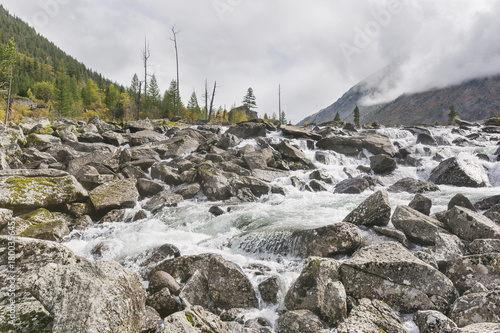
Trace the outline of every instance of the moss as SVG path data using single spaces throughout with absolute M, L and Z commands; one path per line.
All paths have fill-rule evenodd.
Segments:
M 193 315 L 191 313 L 187 312 L 185 314 L 186 318 L 191 324 L 194 328 L 195 324 L 193 319 Z

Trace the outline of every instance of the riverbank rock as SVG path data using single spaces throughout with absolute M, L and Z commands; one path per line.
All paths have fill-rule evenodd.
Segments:
M 342 181 L 335 185 L 334 193 L 351 194 L 359 194 L 363 192 L 367 189 L 369 188 L 370 184 L 367 179 L 366 179 L 362 177 L 357 177 L 353 178 L 349 178 Z
M 386 242 L 358 250 L 351 258 L 343 263 L 340 268 L 341 279 L 346 289 L 347 294 L 356 298 L 366 298 L 382 300 L 396 310 L 403 312 L 413 312 L 417 310 L 432 310 L 445 311 L 454 300 L 456 292 L 452 282 L 443 274 L 436 269 L 413 256 L 408 250 L 398 243 Z
M 55 207 L 75 202 L 82 202 L 88 197 L 88 193 L 78 182 L 74 177 L 65 172 L 56 170 L 5 170 L 0 172 L 0 208 L 5 208 L 20 212 L 34 210 L 38 208 L 46 208 Z
M 436 234 L 439 232 L 444 232 L 444 225 L 440 222 L 407 206 L 397 206 L 391 220 L 393 225 L 398 229 L 404 232 L 407 237 L 413 242 L 424 245 L 435 245 L 436 239 Z
M 326 333 L 330 332 L 325 324 L 321 321 L 319 317 L 312 312 L 308 310 L 296 310 L 292 311 L 288 311 L 279 317 L 278 321 L 278 325 L 280 332 L 295 333 Z
M 225 323 L 220 320 L 217 316 L 199 306 L 194 306 L 183 311 L 177 312 L 165 318 L 164 319 L 164 327 L 161 333 L 200 333 L 204 332 L 211 333 L 230 333 Z
M 339 280 L 338 270 L 341 263 L 333 259 L 329 259 L 316 257 L 310 257 L 307 262 L 306 265 L 297 279 L 287 293 L 285 297 L 285 306 L 290 310 L 310 310 L 331 324 L 337 324 L 343 321 L 347 316 L 347 299 L 344 287 Z
M 500 239 L 500 226 L 484 216 L 469 209 L 460 206 L 456 206 L 446 212 L 444 222 L 445 226 L 454 234 L 465 240 L 472 241 L 476 239 Z
M 500 285 L 500 253 L 485 253 L 487 254 L 472 255 L 463 257 L 455 261 L 455 263 L 448 268 L 445 273 L 450 279 L 461 293 L 466 291 L 479 282 L 489 290 L 493 290 Z
M 380 190 L 371 195 L 366 199 L 356 208 L 343 219 L 344 222 L 348 222 L 357 225 L 372 225 L 385 226 L 389 223 L 391 211 L 390 205 L 388 199 L 387 191 Z
M 370 157 L 370 167 L 376 175 L 377 174 L 382 174 L 382 175 L 391 173 L 393 171 L 397 168 L 397 165 L 396 160 L 385 154 L 377 154 L 379 155 L 374 155 Z
M 459 333 L 458 326 L 451 319 L 447 317 L 442 313 L 438 311 L 432 310 L 422 310 L 417 312 L 414 318 L 416 323 L 419 328 L 420 332 L 435 333 Z
M 456 157 L 452 157 L 442 162 L 434 169 L 432 171 L 428 180 L 436 184 L 442 184 L 469 187 L 484 187 L 489 185 L 488 175 L 482 166 L 476 164 L 470 161 L 460 159 Z
M 348 318 L 338 326 L 337 331 L 341 333 L 359 332 L 368 333 L 392 332 L 396 333 L 407 333 L 407 330 L 403 326 L 401 321 L 397 315 L 388 305 L 381 301 L 377 300 L 372 300 L 365 298 L 359 299 L 359 304 L 352 309 Z
M 476 323 L 490 322 L 491 323 L 500 323 L 500 287 L 495 290 L 490 292 L 472 293 L 458 298 L 451 307 L 450 312 L 450 318 L 454 320 L 459 327 L 461 327 Z
M 431 182 L 427 182 L 412 178 L 407 177 L 399 180 L 388 188 L 388 191 L 398 193 L 398 192 L 421 193 L 431 191 L 439 191 L 439 187 L 435 185 L 435 184 Z
M 100 185 L 89 193 L 90 198 L 97 212 L 101 213 L 105 213 L 113 209 L 126 208 L 133 208 L 139 199 L 139 193 L 136 187 L 136 179 L 126 179 Z

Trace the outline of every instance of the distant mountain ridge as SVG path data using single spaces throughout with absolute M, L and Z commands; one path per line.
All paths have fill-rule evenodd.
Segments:
M 459 84 L 412 94 L 404 94 L 392 101 L 369 106 L 363 106 L 364 100 L 378 97 L 389 85 L 393 84 L 388 71 L 382 71 L 354 86 L 333 104 L 308 117 L 304 118 L 298 125 L 302 125 L 306 122 L 319 124 L 333 120 L 338 111 L 342 121 L 353 121 L 353 110 L 357 105 L 360 110 L 360 120 L 362 124 L 376 121 L 382 124 L 400 124 L 407 125 L 440 123 L 446 124 L 449 105 L 455 105 L 461 119 L 472 121 L 482 120 L 492 116 L 500 107 L 500 75 L 471 79 Z

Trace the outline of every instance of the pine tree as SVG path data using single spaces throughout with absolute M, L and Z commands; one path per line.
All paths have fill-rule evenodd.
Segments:
M 11 95 L 12 95 L 12 87 L 14 75 L 14 68 L 16 61 L 17 56 L 16 49 L 16 45 L 14 39 L 15 38 L 11 38 L 0 54 L 0 91 L 5 91 L 7 98 L 7 105 L 5 119 L 5 124 L 7 124 L 9 116 Z
M 256 98 L 253 93 L 253 89 L 250 87 L 249 89 L 248 87 L 247 93 L 244 97 L 243 101 L 243 105 L 248 107 L 251 110 L 253 110 L 257 108 L 256 102 Z
M 140 87 L 139 79 L 137 75 L 138 74 L 134 74 L 133 79 L 132 77 L 131 85 L 129 89 L 129 94 L 132 99 L 132 100 L 137 101 L 138 96 Z
M 187 108 L 192 115 L 193 120 L 200 118 L 203 116 L 200 106 L 199 106 L 195 90 L 193 90 L 192 94 L 188 103 Z
M 282 110 L 281 115 L 280 123 L 285 125 L 287 124 L 286 115 L 285 117 L 285 112 L 283 111 Z
M 92 79 L 88 79 L 86 84 L 82 89 L 81 96 L 82 94 L 82 100 L 85 107 L 95 107 L 101 104 L 101 98 L 99 93 L 99 89 Z
M 452 105 L 449 107 L 448 120 L 448 125 L 453 125 L 455 122 L 455 118 L 459 116 L 458 115 L 457 113 L 454 105 Z
M 153 74 L 149 83 L 148 92 L 150 105 L 154 107 L 160 106 L 159 105 L 161 101 L 161 96 L 157 80 L 155 74 Z
M 360 127 L 360 112 L 358 106 L 356 106 L 354 110 L 354 123 L 356 127 Z
M 262 119 L 268 120 L 269 118 L 267 114 L 268 113 L 264 113 L 264 118 Z
M 178 90 L 177 89 L 177 84 L 175 80 L 172 80 L 170 84 L 169 89 L 165 92 L 163 101 L 165 112 L 166 110 L 166 115 L 175 115 L 177 112 L 177 106 L 179 102 L 180 106 L 181 112 L 183 108 L 181 98 L 177 94 Z
M 37 99 L 42 100 L 46 103 L 53 98 L 54 94 L 54 86 L 52 83 L 48 82 L 39 82 L 35 84 L 33 88 L 34 94 Z
M 62 75 L 57 79 L 56 84 L 55 101 L 57 110 L 61 116 L 68 117 L 73 115 L 73 96 L 71 90 L 71 81 L 68 75 Z
M 340 122 L 340 116 L 338 110 L 334 118 L 335 123 L 336 122 Z
M 104 102 L 106 106 L 109 110 L 114 110 L 119 100 L 119 93 L 117 89 L 115 88 L 114 84 L 111 83 L 106 90 L 106 93 Z

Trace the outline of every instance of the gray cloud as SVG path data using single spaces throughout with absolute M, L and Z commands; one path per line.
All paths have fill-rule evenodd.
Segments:
M 476 76 L 500 73 L 500 21 L 496 19 L 500 13 L 500 2 L 493 0 L 445 0 L 441 1 L 417 0 L 312 1 L 216 0 L 167 1 L 101 0 L 74 1 L 64 0 L 2 0 L 4 7 L 25 20 L 61 48 L 96 71 L 127 86 L 134 73 L 142 73 L 140 51 L 147 36 L 152 53 L 150 71 L 155 73 L 164 91 L 175 76 L 175 58 L 170 28 L 174 24 L 182 31 L 178 34 L 182 97 L 186 102 L 195 88 L 201 101 L 205 78 L 212 84 L 216 79 L 219 87 L 215 103 L 227 107 L 240 103 L 248 87 L 253 87 L 261 115 L 278 111 L 278 83 L 282 85 L 282 104 L 289 120 L 295 122 L 331 104 L 354 84 L 390 65 L 394 67 L 392 80 L 375 100 L 386 100 L 401 94 L 459 82 Z M 345 57 L 345 45 L 354 47 L 356 51 Z M 357 44 L 360 32 L 368 37 L 364 44 Z

